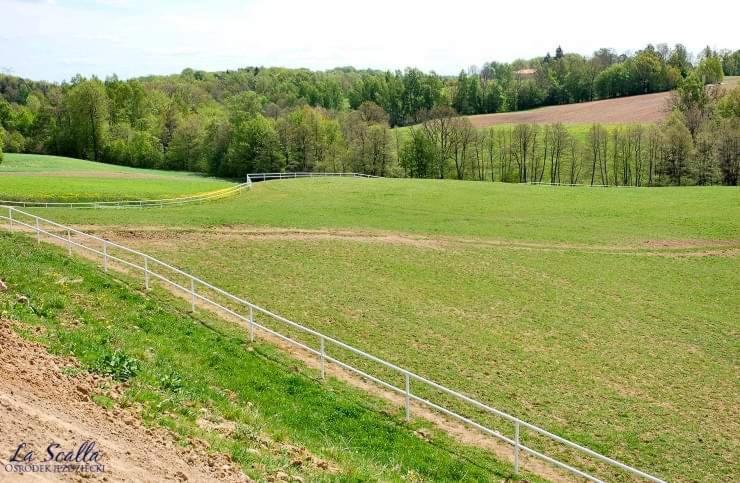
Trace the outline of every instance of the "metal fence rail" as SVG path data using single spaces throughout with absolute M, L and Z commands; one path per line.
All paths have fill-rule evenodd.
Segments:
M 152 277 L 181 291 L 191 301 L 191 309 L 195 311 L 197 301 L 229 314 L 246 323 L 250 339 L 254 341 L 255 327 L 318 356 L 320 362 L 321 376 L 325 378 L 325 363 L 331 363 L 374 382 L 404 397 L 406 418 L 410 420 L 412 411 L 411 401 L 432 409 L 475 428 L 512 446 L 515 473 L 520 471 L 520 454 L 525 453 L 548 462 L 553 465 L 590 481 L 601 482 L 600 478 L 574 466 L 523 444 L 521 440 L 521 430 L 526 430 L 602 463 L 610 465 L 633 477 L 639 477 L 650 481 L 664 483 L 661 479 L 596 452 L 507 413 L 487 405 L 470 397 L 315 330 L 290 320 L 228 292 L 169 264 L 144 253 L 38 216 L 7 206 L 0 218 L 8 222 L 2 225 L 11 231 L 19 231 L 35 233 L 37 241 L 41 242 L 43 235 L 67 247 L 70 256 L 74 247 L 87 251 L 101 257 L 103 268 L 107 273 L 110 262 L 115 262 L 143 274 L 145 288 L 149 288 Z M 412 390 L 412 385 L 435 390 L 486 414 L 498 417 L 512 425 L 513 437 L 508 437 L 478 421 L 462 415 L 450 408 L 431 401 L 419 395 L 420 389 Z M 330 353 L 332 347 L 344 350 L 360 358 L 377 364 L 403 378 L 404 384 L 399 387 L 377 375 L 371 374 Z M 318 340 L 318 349 L 258 322 L 255 316 L 259 314 L 286 327 L 314 337 Z M 208 297 L 206 289 L 240 306 L 245 313 L 232 309 Z M 167 277 L 165 271 L 175 274 L 185 280 L 179 282 Z M 133 257 L 128 260 L 110 252 L 114 249 Z M 266 180 L 281 174 L 260 174 Z
M 247 175 L 247 182 L 251 181 L 255 182 L 282 179 L 290 179 L 310 177 L 344 177 L 367 178 L 380 178 L 382 177 L 361 173 L 356 173 L 352 172 L 346 173 L 322 172 L 288 172 L 284 173 L 280 172 L 274 173 L 252 173 Z
M 64 208 L 139 208 L 171 206 L 202 202 L 224 198 L 237 194 L 251 187 L 250 181 L 219 190 L 201 194 L 177 198 L 159 199 L 137 200 L 103 201 L 81 202 L 45 202 L 23 201 L 0 201 L 0 205 L 21 207 Z
M 216 200 L 232 196 L 252 187 L 253 181 L 266 181 L 280 179 L 291 179 L 309 177 L 326 177 L 330 176 L 368 178 L 379 178 L 375 176 L 359 173 L 330 173 L 308 172 L 296 172 L 294 173 L 256 173 L 247 175 L 245 183 L 202 194 L 174 198 L 158 199 L 134 200 L 75 202 L 54 202 L 20 201 L 0 200 L 0 206 L 11 206 L 29 208 L 37 207 L 44 208 L 90 208 L 94 209 L 107 208 L 144 208 L 174 206 Z

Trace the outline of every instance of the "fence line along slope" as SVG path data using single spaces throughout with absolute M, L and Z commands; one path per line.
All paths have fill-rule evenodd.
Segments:
M 106 272 L 111 262 L 142 272 L 145 285 L 148 289 L 152 277 L 185 293 L 190 297 L 193 313 L 196 309 L 196 299 L 242 320 L 248 325 L 253 340 L 255 327 L 320 357 L 322 378 L 325 363 L 334 363 L 405 397 L 406 419 L 411 419 L 411 401 L 428 406 L 474 427 L 513 446 L 515 472 L 519 470 L 519 454 L 525 453 L 542 459 L 574 474 L 593 481 L 603 481 L 586 471 L 593 471 L 593 462 L 610 465 L 629 474 L 657 482 L 661 479 L 598 453 L 469 397 L 324 334 L 282 317 L 146 254 L 8 206 L 8 228 L 12 229 L 14 224 L 33 230 L 40 242 L 42 234 L 66 245 L 71 255 L 73 246 L 100 255 Z M 531 432 L 535 438 L 545 438 L 548 444 L 558 444 L 575 451 L 580 459 L 592 458 L 585 471 L 548 454 L 548 449 L 535 449 L 524 444 L 520 438 L 523 430 Z M 513 438 L 487 427 L 484 419 L 477 418 L 474 413 L 483 411 L 487 415 L 504 419 L 513 425 Z M 334 354 L 342 350 L 349 352 L 352 356 L 377 364 L 381 369 L 373 374 L 352 365 L 352 359 L 344 360 Z M 318 340 L 318 349 L 287 334 L 295 330 Z M 401 376 L 404 382 L 402 386 L 389 381 L 389 376 Z M 434 402 L 430 398 L 435 392 L 445 397 Z M 462 404 L 469 405 L 464 416 L 457 407 Z M 281 325 L 280 329 L 270 328 L 276 322 Z M 229 308 L 223 300 L 227 300 L 232 304 Z M 78 238 L 72 241 L 72 232 Z M 449 405 L 450 397 L 455 404 Z M 162 273 L 169 273 L 171 279 Z M 219 296 L 222 302 L 216 301 Z
M 253 481 L 325 481 L 329 480 L 398 481 L 406 477 L 431 481 L 490 480 L 516 480 L 509 465 L 482 450 L 457 443 L 441 431 L 416 421 L 410 426 L 403 424 L 401 413 L 380 399 L 371 398 L 333 378 L 320 382 L 316 371 L 261 340 L 251 342 L 242 327 L 202 310 L 192 315 L 187 304 L 159 285 L 146 292 L 140 289 L 140 280 L 123 273 L 113 279 L 88 259 L 71 262 L 64 249 L 37 243 L 33 238 L 0 230 L 0 272 L 6 288 L 0 292 L 3 320 L 10 320 L 8 329 L 46 346 L 49 352 L 61 355 L 66 363 L 57 367 L 73 382 L 68 388 L 52 377 L 42 377 L 27 387 L 54 385 L 74 398 L 73 405 L 57 412 L 37 399 L 22 399 L 28 392 L 10 394 L 10 406 L 20 398 L 21 406 L 43 416 L 54 415 L 58 424 L 66 414 L 82 412 L 85 403 L 98 407 L 104 414 L 88 413 L 82 419 L 103 451 L 107 477 L 123 481 L 139 481 L 135 468 L 111 467 L 119 459 L 107 454 L 108 450 L 123 453 L 105 434 L 110 425 L 105 417 L 117 420 L 126 428 L 137 428 L 197 466 L 201 453 L 207 459 L 209 476 L 208 482 L 232 474 L 223 464 L 239 468 Z M 11 425 L 10 434 L 0 434 L 0 440 L 18 445 L 18 435 L 28 433 L 26 426 L 4 415 L 5 426 Z M 164 465 L 159 480 L 182 481 L 178 465 Z M 46 448 L 45 436 L 61 436 L 63 445 L 75 436 L 71 433 L 54 435 L 53 431 L 40 439 L 25 439 L 32 446 Z M 28 376 L 17 368 L 4 387 L 12 392 L 12 382 Z M 48 376 L 55 368 L 42 364 L 37 371 Z M 543 481 L 534 474 L 521 474 L 521 480 Z M 141 445 L 130 449 L 138 458 Z M 29 364 L 37 362 L 33 357 L 26 357 Z M 4 362 L 12 362 L 2 350 Z M 195 476 L 184 470 L 191 482 Z

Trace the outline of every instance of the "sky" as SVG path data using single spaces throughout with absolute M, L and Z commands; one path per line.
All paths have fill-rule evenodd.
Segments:
M 515 59 L 541 56 L 561 45 L 565 51 L 588 55 L 600 47 L 615 48 L 618 52 L 639 50 L 649 43 L 683 43 L 693 53 L 705 47 L 739 49 L 740 43 L 736 22 L 740 15 L 740 2 L 717 0 L 703 4 L 658 0 L 620 0 L 613 2 L 570 0 L 551 1 L 405 0 L 316 0 L 306 1 L 284 0 L 0 0 L 0 72 L 39 80 L 62 81 L 78 74 L 103 78 L 114 73 L 121 78 L 181 72 L 185 67 L 214 71 L 250 66 L 304 67 L 321 70 L 342 66 L 396 70 L 409 66 L 448 75 L 491 60 L 509 62 Z

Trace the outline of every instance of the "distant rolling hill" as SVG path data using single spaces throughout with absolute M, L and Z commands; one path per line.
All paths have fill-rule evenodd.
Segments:
M 668 104 L 671 93 L 666 92 L 657 93 L 565 105 L 551 106 L 525 111 L 478 115 L 468 116 L 474 126 L 480 128 L 502 124 L 519 123 L 545 123 L 558 122 L 575 124 L 580 123 L 602 123 L 606 124 L 627 123 L 655 123 L 664 119 L 668 112 Z M 729 86 L 737 85 L 740 77 L 728 77 L 723 84 Z

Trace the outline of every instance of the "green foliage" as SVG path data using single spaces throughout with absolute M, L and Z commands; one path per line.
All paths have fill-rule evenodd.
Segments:
M 693 153 L 694 147 L 691 134 L 686 126 L 684 117 L 679 111 L 673 111 L 669 118 L 661 125 L 661 134 L 663 141 L 663 150 L 659 170 L 668 177 L 671 183 L 674 183 L 680 186 L 683 180 L 690 172 L 689 160 Z
M 159 383 L 160 387 L 165 390 L 170 392 L 177 393 L 181 392 L 183 388 L 183 381 L 182 377 L 178 374 L 174 372 L 169 372 L 164 374 L 159 377 Z
M 97 372 L 104 375 L 109 376 L 120 382 L 124 382 L 134 377 L 138 372 L 140 367 L 138 360 L 121 351 L 116 351 L 111 353 L 106 353 L 94 364 L 93 369 Z
M 723 72 L 725 76 L 740 76 L 740 50 L 733 51 L 726 50 L 721 53 L 721 58 L 722 62 Z
M 699 64 L 696 71 L 698 77 L 704 80 L 704 83 L 709 84 L 716 84 L 721 82 L 724 77 L 722 63 L 718 56 L 710 56 L 703 59 Z
M 506 64 L 489 62 L 450 78 L 412 68 L 391 72 L 345 68 L 321 72 L 297 69 L 251 67 L 225 72 L 207 72 L 185 69 L 181 74 L 122 80 L 113 75 L 104 81 L 77 76 L 68 83 L 57 85 L 0 75 L 0 126 L 6 131 L 4 152 L 51 153 L 129 166 L 190 171 L 242 179 L 250 171 L 360 171 L 373 174 L 432 172 L 414 161 L 416 168 L 410 170 L 407 157 L 415 150 L 423 150 L 421 144 L 407 150 L 402 161 L 402 144 L 395 141 L 388 128 L 417 124 L 427 119 L 429 112 L 451 108 L 464 115 L 536 108 L 545 105 L 570 103 L 668 90 L 680 85 L 720 81 L 724 71 L 733 72 L 738 69 L 739 52 L 705 50 L 696 69 L 690 64 L 687 49 L 679 43 L 672 49 L 661 43 L 628 55 L 602 49 L 587 57 L 556 49 L 555 54 Z M 469 169 L 478 166 L 477 178 L 482 177 L 480 143 L 465 151 L 465 159 L 454 164 L 445 147 L 436 147 L 450 166 L 440 166 L 440 160 L 430 160 L 439 176 L 472 177 Z M 682 110 L 692 138 L 712 114 L 705 108 Z M 501 180 L 516 180 L 507 167 L 499 172 Z M 583 146 L 567 146 L 571 154 L 583 151 Z M 580 178 L 573 164 L 571 179 Z
M 69 116 L 70 124 L 72 128 L 69 134 L 76 148 L 77 157 L 95 160 L 100 160 L 107 140 L 109 125 L 109 100 L 103 83 L 96 79 L 75 81 L 65 100 Z
M 404 143 L 400 156 L 400 165 L 404 170 L 404 174 L 409 177 L 424 178 L 435 177 L 433 161 L 439 157 L 434 144 L 422 131 L 412 128 L 409 131 L 410 136 L 408 141 Z
M 717 102 L 717 111 L 720 116 L 727 119 L 740 119 L 740 84 L 732 89 Z

